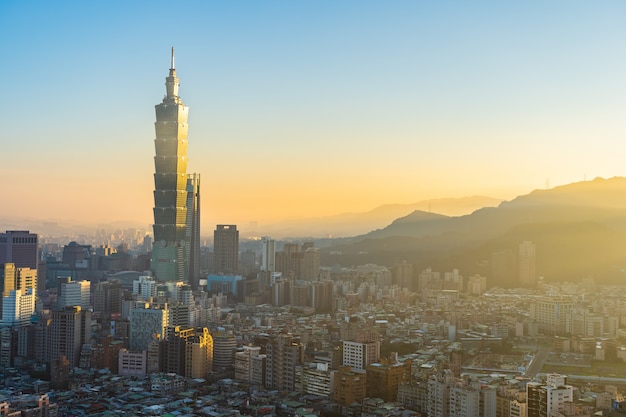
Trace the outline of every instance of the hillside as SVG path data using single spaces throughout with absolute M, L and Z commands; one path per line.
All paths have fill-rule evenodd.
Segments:
M 397 219 L 386 227 L 355 238 L 324 251 L 324 262 L 346 265 L 363 263 L 365 260 L 391 266 L 402 260 L 412 262 L 419 268 L 430 266 L 441 271 L 459 267 L 466 276 L 477 273 L 490 277 L 492 253 L 504 250 L 517 251 L 518 244 L 525 240 L 535 242 L 537 249 L 537 275 L 550 280 L 578 280 L 589 275 L 606 282 L 617 282 L 623 278 L 623 271 L 626 267 L 626 179 L 621 177 L 576 183 L 547 190 L 537 190 L 493 208 L 485 208 L 468 215 L 453 217 L 436 216 L 429 217 L 418 211 Z M 512 276 L 508 282 L 500 282 L 499 285 L 512 286 L 517 285 Z M 329 256 L 330 250 L 341 255 Z

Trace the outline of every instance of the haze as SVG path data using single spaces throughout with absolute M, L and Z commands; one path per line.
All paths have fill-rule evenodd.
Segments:
M 2 53 L 3 98 L 0 102 L 2 151 L 0 190 L 3 216 L 95 224 L 118 220 L 152 224 L 154 106 L 162 99 L 171 46 L 176 47 L 176 66 L 181 82 L 180 96 L 190 108 L 189 171 L 202 173 L 202 231 L 208 233 L 217 223 L 246 225 L 255 220 L 260 226 L 287 220 L 365 211 L 386 203 L 407 204 L 431 198 L 483 195 L 505 199 L 537 189 L 591 178 L 624 175 L 626 88 L 626 56 L 622 53 L 626 40 L 626 3 L 617 1 L 491 2 L 276 2 L 29 2 L 7 1 L 0 3 L 0 46 Z

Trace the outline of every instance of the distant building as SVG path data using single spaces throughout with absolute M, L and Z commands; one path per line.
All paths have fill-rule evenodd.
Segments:
M 519 246 L 519 255 L 518 259 L 519 273 L 519 284 L 522 286 L 532 286 L 536 285 L 535 257 L 536 245 L 529 241 L 524 241 Z
M 396 284 L 401 288 L 405 288 L 412 291 L 416 289 L 415 281 L 413 275 L 413 264 L 404 261 L 398 264 L 393 269 L 393 277 Z
M 239 232 L 236 225 L 217 225 L 217 226 L 214 232 L 214 257 L 213 264 L 214 272 L 218 274 L 232 274 L 238 271 L 239 267 Z
M 262 242 L 261 271 L 274 272 L 276 271 L 276 260 L 275 241 L 269 237 L 263 237 Z
M 541 333 L 549 335 L 557 335 L 566 333 L 568 321 L 575 304 L 575 298 L 567 296 L 557 296 L 553 297 L 542 297 L 530 303 L 530 316 L 537 324 Z
M 319 248 L 309 247 L 304 252 L 302 258 L 302 263 L 300 269 L 300 276 L 296 277 L 305 281 L 319 281 L 320 265 L 320 255 Z

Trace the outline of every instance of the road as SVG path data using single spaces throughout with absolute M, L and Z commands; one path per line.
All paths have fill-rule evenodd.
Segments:
M 551 349 L 550 347 L 541 347 L 537 352 L 535 356 L 530 363 L 524 375 L 528 377 L 533 378 L 540 372 L 546 360 Z

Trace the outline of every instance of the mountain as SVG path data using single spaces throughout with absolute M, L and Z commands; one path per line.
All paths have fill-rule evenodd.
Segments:
M 626 178 L 617 177 L 570 184 L 547 190 L 537 190 L 491 208 L 484 208 L 463 216 L 428 216 L 420 210 L 397 219 L 386 227 L 345 241 L 323 251 L 323 263 L 348 265 L 369 262 L 391 265 L 403 260 L 414 263 L 418 268 L 431 266 L 442 272 L 458 267 L 465 276 L 478 273 L 490 277 L 491 273 L 490 261 L 493 253 L 504 250 L 517 251 L 519 243 L 527 239 L 536 244 L 537 274 L 549 280 L 576 280 L 591 275 L 604 282 L 620 282 L 626 278 L 623 271 L 626 267 Z M 507 282 L 499 282 L 498 285 L 516 285 L 514 276 Z
M 263 234 L 281 238 L 288 237 L 301 237 L 305 236 L 324 237 L 332 236 L 337 237 L 359 235 L 378 228 L 383 227 L 399 217 L 407 215 L 417 210 L 449 216 L 457 216 L 470 213 L 484 207 L 494 207 L 501 203 L 501 199 L 483 196 L 472 196 L 460 198 L 448 198 L 425 200 L 410 204 L 393 204 L 383 205 L 366 212 L 356 213 L 346 213 L 330 216 L 283 222 L 263 227 Z

